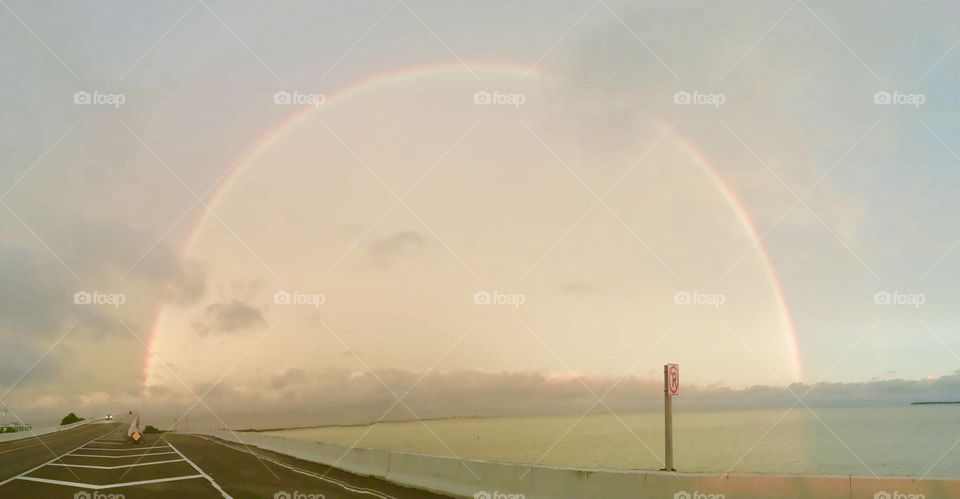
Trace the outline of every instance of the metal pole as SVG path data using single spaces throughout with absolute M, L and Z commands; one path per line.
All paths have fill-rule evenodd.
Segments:
M 675 471 L 673 464 L 673 445 L 672 438 L 673 434 L 672 425 L 672 398 L 669 392 L 669 379 L 668 366 L 664 365 L 664 404 L 665 426 L 665 471 Z

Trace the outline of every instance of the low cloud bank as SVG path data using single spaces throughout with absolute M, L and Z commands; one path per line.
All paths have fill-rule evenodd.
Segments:
M 398 369 L 387 369 L 364 373 L 333 369 L 318 371 L 289 368 L 254 383 L 222 382 L 215 385 L 205 383 L 190 387 L 152 387 L 145 394 L 86 397 L 78 395 L 75 400 L 64 400 L 59 412 L 75 410 L 85 416 L 140 408 L 149 423 L 169 428 L 178 417 L 180 427 L 211 426 L 241 428 L 267 428 L 340 424 L 358 424 L 383 421 L 455 417 L 491 417 L 598 414 L 612 411 L 621 414 L 662 409 L 662 381 L 652 379 L 604 377 L 583 378 L 537 373 L 495 373 L 467 371 L 425 373 Z M 692 385 L 684 387 L 674 406 L 679 410 L 693 411 L 801 407 L 797 397 L 811 407 L 906 405 L 915 401 L 960 400 L 960 372 L 933 379 L 911 380 L 896 379 L 858 383 L 819 383 L 815 385 L 757 386 L 741 389 Z M 33 408 L 48 413 L 49 401 Z M 193 394 L 207 394 L 198 403 Z

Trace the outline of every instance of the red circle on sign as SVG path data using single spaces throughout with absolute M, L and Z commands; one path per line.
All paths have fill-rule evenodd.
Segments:
M 671 395 L 677 395 L 679 391 L 679 366 L 675 364 L 670 364 L 668 370 L 668 385 L 669 391 Z

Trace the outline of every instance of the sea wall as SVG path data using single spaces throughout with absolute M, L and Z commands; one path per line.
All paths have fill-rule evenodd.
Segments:
M 373 477 L 416 488 L 461 497 L 485 499 L 610 498 L 720 499 L 799 498 L 838 499 L 932 499 L 960 497 L 960 480 L 877 477 L 704 473 L 671 473 L 655 471 L 576 469 L 470 460 L 382 450 L 354 448 L 249 432 L 237 433 L 221 430 L 192 430 L 188 432 L 248 445 L 313 462 L 332 466 L 360 475 Z

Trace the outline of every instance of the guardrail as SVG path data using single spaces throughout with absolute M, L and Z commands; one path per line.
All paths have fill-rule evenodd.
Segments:
M 563 468 L 537 465 L 470 460 L 367 448 L 355 448 L 255 433 L 236 433 L 224 430 L 192 430 L 186 433 L 212 436 L 226 441 L 237 442 L 312 462 L 328 465 L 359 475 L 372 477 L 407 486 L 462 498 L 515 497 L 527 499 L 545 499 L 577 497 L 606 498 L 639 497 L 712 497 L 734 499 L 781 497 L 835 499 L 879 497 L 921 497 L 931 498 L 960 497 L 960 480 L 936 478 L 790 475 L 731 473 L 682 473 L 655 471 Z
M 58 425 L 39 428 L 11 433 L 6 433 L 0 434 L 0 442 L 14 441 L 57 432 L 71 429 L 88 424 L 105 421 L 104 417 L 91 418 L 65 425 Z

